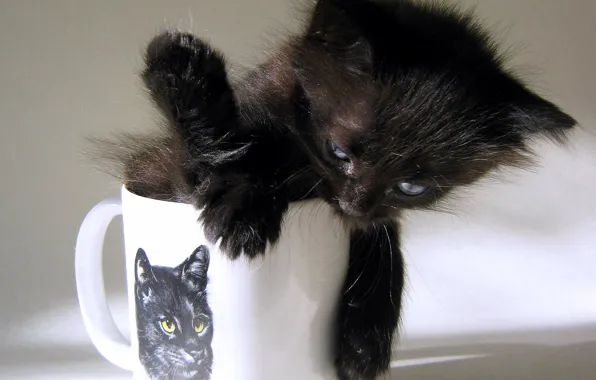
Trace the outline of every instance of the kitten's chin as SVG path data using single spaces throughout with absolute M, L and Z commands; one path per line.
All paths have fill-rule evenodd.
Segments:
M 352 212 L 351 208 L 346 206 L 342 207 L 340 204 L 340 200 L 335 196 L 328 196 L 324 192 L 319 196 L 330 205 L 335 213 L 345 224 L 349 229 L 364 229 L 369 227 L 373 224 L 395 219 L 398 217 L 401 210 L 395 207 L 386 207 L 383 205 L 379 205 L 365 213 L 359 212 Z
M 345 213 L 338 205 L 334 205 L 334 209 L 337 214 L 349 229 L 365 229 L 369 227 L 374 224 L 395 219 L 398 215 L 389 215 L 385 213 L 371 213 L 369 214 L 356 216 Z

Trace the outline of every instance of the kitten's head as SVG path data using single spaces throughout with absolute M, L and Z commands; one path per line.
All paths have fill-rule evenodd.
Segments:
M 297 81 L 298 128 L 316 169 L 322 176 L 321 194 L 344 214 L 361 221 L 394 216 L 402 208 L 428 207 L 457 186 L 469 184 L 499 165 L 523 165 L 529 157 L 527 141 L 542 134 L 560 141 L 575 121 L 551 103 L 532 92 L 505 70 L 492 42 L 470 15 L 458 13 L 455 9 L 421 4 L 411 1 L 319 0 L 305 34 L 295 42 L 293 60 Z
M 173 378 L 177 379 L 194 378 L 208 378 L 212 365 L 212 354 L 211 343 L 213 335 L 212 312 L 208 304 L 206 290 L 209 261 L 209 252 L 205 246 L 200 246 L 192 255 L 176 268 L 152 266 L 143 250 L 139 248 L 135 261 L 135 291 L 137 311 L 137 324 L 140 359 L 152 379 Z

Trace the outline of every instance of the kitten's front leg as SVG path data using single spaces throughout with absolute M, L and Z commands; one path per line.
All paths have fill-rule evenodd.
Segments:
M 282 219 L 288 207 L 288 201 L 283 189 L 273 189 L 265 183 L 246 180 L 243 175 L 235 176 L 228 173 L 221 179 L 221 183 L 212 185 L 208 191 L 203 197 L 205 204 L 201 217 L 204 223 L 206 236 L 213 244 L 220 239 L 220 247 L 230 258 L 235 259 L 243 254 L 249 258 L 253 258 L 264 253 L 268 245 L 276 244 L 281 232 Z M 211 181 L 218 181 L 217 176 L 212 176 Z
M 396 222 L 391 221 L 372 225 L 364 230 L 353 231 L 351 236 L 349 267 L 339 308 L 338 319 L 338 330 L 336 338 L 336 368 L 340 380 L 369 380 L 376 379 L 389 368 L 393 339 L 398 326 L 404 280 L 404 266 L 399 246 L 399 229 Z
M 259 175 L 269 162 L 262 163 L 256 150 L 248 151 L 257 138 L 243 129 L 235 96 L 228 80 L 223 57 L 208 44 L 192 34 L 175 31 L 166 31 L 155 37 L 146 49 L 143 79 L 155 103 L 167 118 L 176 138 L 182 143 L 185 179 L 193 190 L 192 196 L 196 206 L 203 209 L 201 218 L 204 223 L 207 237 L 213 242 L 221 240 L 221 249 L 232 258 L 237 258 L 243 253 L 251 258 L 264 252 L 268 243 L 272 244 L 278 239 L 281 227 L 281 219 L 287 207 L 287 202 L 277 189 L 272 190 L 266 175 Z
M 250 142 L 238 135 L 240 128 L 239 111 L 234 94 L 228 79 L 223 56 L 211 46 L 196 36 L 178 31 L 166 31 L 153 38 L 145 51 L 145 67 L 141 76 L 154 102 L 168 119 L 169 125 L 184 145 L 188 157 L 186 169 L 196 175 L 203 171 L 210 171 L 213 167 L 237 158 L 244 154 Z

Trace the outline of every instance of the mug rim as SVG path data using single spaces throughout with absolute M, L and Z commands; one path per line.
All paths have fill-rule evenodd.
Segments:
M 135 198 L 143 202 L 150 202 L 164 205 L 168 205 L 171 207 L 186 207 L 190 206 L 197 210 L 202 210 L 202 208 L 198 208 L 191 203 L 171 201 L 171 200 L 156 199 L 139 195 L 133 192 L 126 187 L 126 184 L 121 184 L 121 194 L 127 197 L 131 198 Z M 332 209 L 334 208 L 326 202 L 320 198 L 311 198 L 311 199 L 295 201 L 289 203 L 288 209 L 302 206 L 306 205 L 310 203 L 321 202 L 328 205 Z
M 121 191 L 122 197 L 131 198 L 135 199 L 140 202 L 146 202 L 144 203 L 150 202 L 154 204 L 160 204 L 165 206 L 166 205 L 174 207 L 183 207 L 187 208 L 189 206 L 195 207 L 192 204 L 184 202 L 178 202 L 153 198 L 142 196 L 138 194 L 133 192 L 127 188 L 125 184 L 121 184 Z

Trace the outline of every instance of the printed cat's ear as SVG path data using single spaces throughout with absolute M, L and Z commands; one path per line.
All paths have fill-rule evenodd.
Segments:
M 519 92 L 514 101 L 513 110 L 511 115 L 517 128 L 522 134 L 527 136 L 538 135 L 543 135 L 559 142 L 564 141 L 566 132 L 576 125 L 576 122 L 573 118 L 551 102 L 524 88 Z
M 136 255 L 135 262 L 135 278 L 138 285 L 144 285 L 148 281 L 155 278 L 152 269 L 151 265 L 144 250 L 141 248 L 139 248 Z
M 208 271 L 210 259 L 210 254 L 208 248 L 202 244 L 181 264 L 176 268 L 175 273 L 179 274 L 182 281 L 185 281 L 188 287 L 195 291 L 204 291 L 207 285 Z

